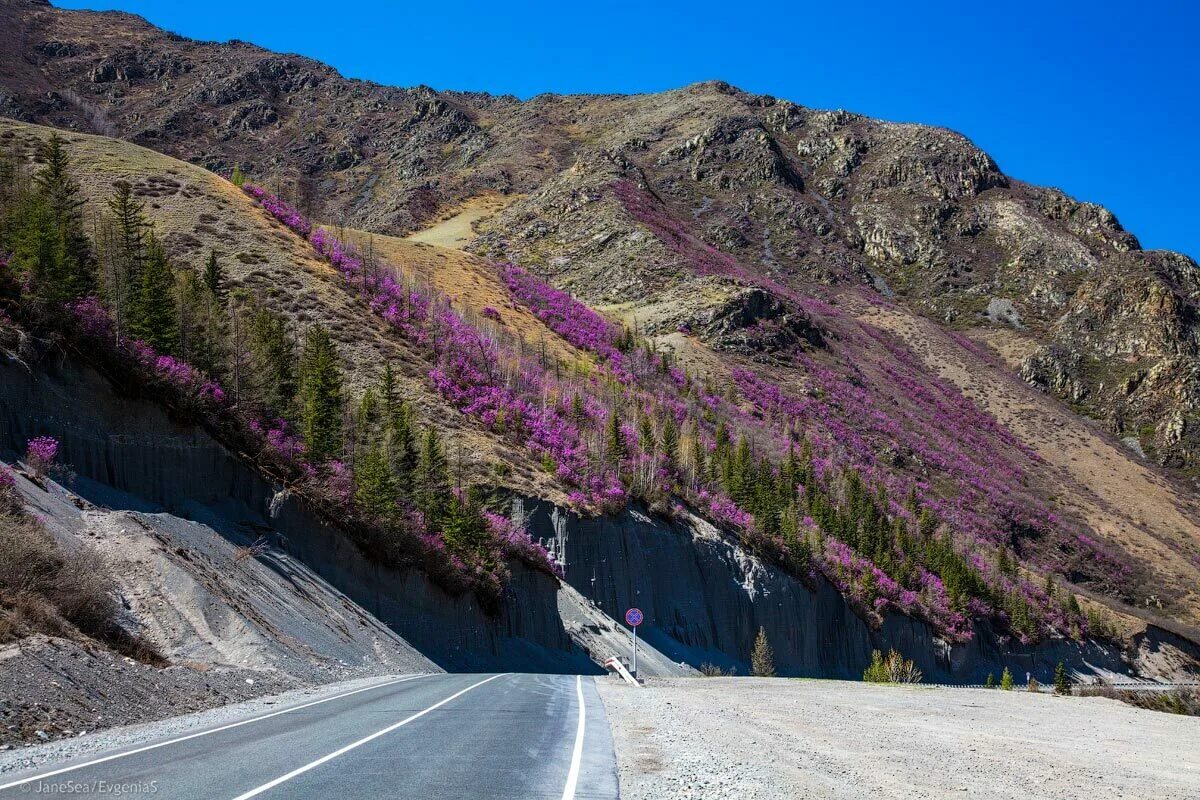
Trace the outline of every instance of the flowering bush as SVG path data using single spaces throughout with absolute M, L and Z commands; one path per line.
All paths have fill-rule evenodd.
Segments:
M 55 438 L 48 436 L 39 436 L 28 441 L 25 457 L 25 462 L 33 474 L 39 478 L 43 477 L 52 465 L 58 453 L 60 443 Z

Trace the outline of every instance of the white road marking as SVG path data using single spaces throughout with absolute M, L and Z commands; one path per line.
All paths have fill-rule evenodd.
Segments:
M 577 676 L 576 693 L 579 706 L 578 722 L 572 758 L 567 780 L 562 796 L 562 800 L 574 800 L 581 763 L 586 719 L 584 698 L 581 681 L 581 676 Z
M 238 727 L 336 700 L 367 691 L 417 679 L 427 675 L 416 675 L 373 685 L 292 707 L 273 712 L 254 718 L 237 722 L 119 753 L 99 758 L 83 763 L 62 768 L 0 785 L 0 791 L 32 782 L 39 781 L 58 775 L 170 745 Z
M 236 797 L 234 800 L 248 800 L 348 752 L 389 733 L 413 721 L 446 704 L 477 687 L 508 674 L 508 673 L 492 676 L 476 683 L 403 720 L 352 743 Z

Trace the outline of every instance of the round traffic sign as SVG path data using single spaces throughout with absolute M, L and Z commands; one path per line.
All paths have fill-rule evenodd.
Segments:
M 640 609 L 635 607 L 628 610 L 625 615 L 626 622 L 632 627 L 637 627 L 643 622 L 644 616 Z

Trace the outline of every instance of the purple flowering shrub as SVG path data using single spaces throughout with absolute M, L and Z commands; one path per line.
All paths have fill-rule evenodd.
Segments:
M 507 291 L 568 344 L 598 356 L 588 376 L 571 375 L 526 355 L 522 346 L 504 338 L 502 329 L 485 333 L 454 310 L 447 299 L 403 279 L 387 267 L 368 270 L 355 250 L 257 187 L 246 187 L 268 212 L 303 237 L 342 274 L 348 287 L 403 337 L 424 349 L 431 386 L 454 407 L 491 430 L 521 442 L 567 489 L 574 506 L 597 511 L 617 511 L 634 496 L 666 507 L 672 497 L 683 498 L 719 525 L 743 532 L 787 564 L 806 564 L 805 546 L 764 528 L 710 473 L 686 472 L 676 454 L 671 460 L 658 447 L 665 419 L 672 418 L 678 431 L 689 427 L 699 449 L 714 457 L 718 422 L 779 454 L 794 440 L 811 443 L 814 486 L 836 503 L 835 485 L 849 469 L 887 498 L 879 513 L 912 526 L 917 509 L 925 509 L 972 548 L 993 546 L 1017 527 L 1046 532 L 1058 522 L 1026 489 L 1018 458 L 1034 458 L 1006 429 L 947 384 L 928 375 L 905 347 L 868 325 L 855 328 L 829 304 L 770 285 L 811 315 L 839 320 L 842 341 L 871 356 L 857 371 L 826 367 L 810 356 L 799 355 L 813 390 L 795 397 L 748 371 L 735 371 L 733 381 L 750 408 L 726 401 L 647 348 L 622 349 L 622 330 L 580 302 L 511 264 L 498 267 Z M 953 592 L 947 589 L 942 576 L 901 551 L 885 559 L 895 564 L 886 570 L 847 543 L 825 536 L 811 563 L 840 587 L 865 615 L 877 618 L 892 610 L 924 617 L 953 639 L 970 638 L 972 616 L 1005 616 L 1009 597 L 1020 597 L 1022 611 L 1059 630 L 1067 627 L 1051 598 L 1039 598 L 1026 581 L 1008 581 L 985 564 L 973 568 L 959 555 L 943 555 L 941 568 L 956 579 Z M 705 273 L 754 280 L 733 258 L 707 246 L 627 185 L 615 188 L 635 216 Z M 537 562 L 541 556 L 493 519 L 495 540 L 513 543 L 496 550 Z M 496 571 L 453 554 L 450 560 L 486 584 L 499 577 Z M 612 414 L 621 414 L 621 454 L 614 460 L 604 431 Z M 891 460 L 922 465 L 919 471 L 897 467 L 879 454 L 899 451 Z M 818 537 L 813 520 L 805 518 L 805 540 Z M 889 385 L 905 400 L 882 395 L 877 387 Z M 499 312 L 489 305 L 482 317 L 500 322 Z M 649 419 L 650 439 L 633 422 Z
M 59 441 L 51 436 L 40 436 L 32 439 L 27 442 L 25 457 L 25 462 L 35 477 L 42 478 L 53 464 L 59 450 Z

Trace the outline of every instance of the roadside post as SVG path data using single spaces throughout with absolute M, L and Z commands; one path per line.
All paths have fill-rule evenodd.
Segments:
M 641 624 L 644 619 L 643 614 L 640 609 L 634 607 L 627 610 L 625 616 L 625 620 L 631 628 L 632 634 L 632 669 L 633 675 L 636 681 L 638 672 L 637 667 L 637 627 Z

